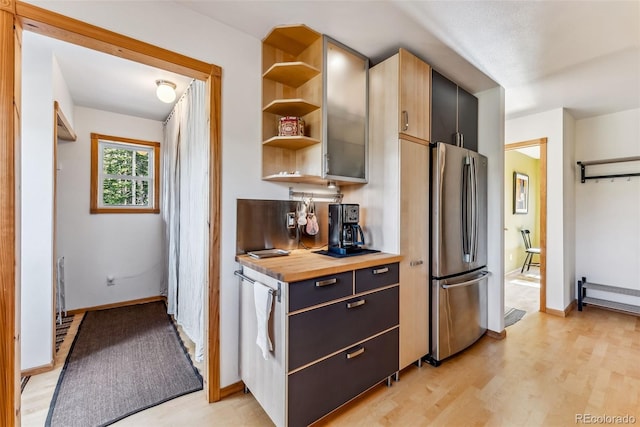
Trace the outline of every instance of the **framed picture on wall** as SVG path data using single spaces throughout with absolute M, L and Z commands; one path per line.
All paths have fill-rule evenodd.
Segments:
M 528 212 L 529 179 L 528 175 L 518 172 L 514 172 L 513 185 L 513 214 L 527 214 Z

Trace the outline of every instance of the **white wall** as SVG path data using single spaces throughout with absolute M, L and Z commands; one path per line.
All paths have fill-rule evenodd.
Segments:
M 488 254 L 488 269 L 492 273 L 488 281 L 488 329 L 497 332 L 504 330 L 504 243 L 503 237 L 504 219 L 504 173 L 504 144 L 505 140 L 504 99 L 504 89 L 500 86 L 495 88 L 475 94 L 479 101 L 478 151 L 488 157 L 488 178 L 487 201 L 488 205 L 487 218 Z
M 162 141 L 163 131 L 162 122 L 80 107 L 75 107 L 75 130 L 79 138 L 74 142 L 60 141 L 58 145 L 57 223 L 58 256 L 65 256 L 66 309 L 84 308 L 160 295 L 164 274 L 163 246 L 164 236 L 161 214 L 90 214 L 90 133 L 94 133 L 158 142 Z M 107 275 L 115 275 L 114 286 L 107 286 Z
M 148 2 L 126 2 L 94 1 L 88 6 L 86 2 L 68 1 L 29 1 L 36 5 L 194 58 L 222 66 L 222 225 L 220 262 L 221 270 L 220 311 L 221 333 L 220 349 L 221 353 L 221 387 L 239 381 L 238 356 L 238 334 L 239 280 L 233 274 L 235 267 L 236 198 L 288 199 L 288 186 L 284 184 L 275 184 L 261 181 L 261 41 L 171 2 L 154 2 L 152 10 Z
M 54 61 L 53 72 L 53 94 L 54 100 L 58 102 L 59 109 L 60 109 L 68 121 L 71 127 L 74 128 L 74 111 L 75 105 L 69 92 L 68 87 L 60 68 L 54 53 L 53 63 Z M 45 38 L 44 36 L 40 36 L 36 34 L 31 35 L 35 37 Z
M 572 186 L 565 183 L 568 175 L 574 167 L 568 158 L 566 151 L 572 149 L 573 141 L 567 141 L 569 147 L 565 149 L 564 132 L 565 111 L 560 108 L 545 112 L 505 121 L 505 143 L 507 144 L 545 137 L 547 138 L 547 240 L 546 245 L 547 277 L 546 304 L 548 308 L 562 311 L 572 302 L 566 297 L 573 284 L 571 279 L 575 273 L 571 270 L 573 265 L 572 254 L 566 254 L 573 247 L 571 242 L 564 241 L 573 233 L 565 231 L 565 221 L 569 219 L 568 227 L 572 227 L 573 218 L 567 218 L 565 213 L 567 209 L 571 210 L 571 202 L 565 202 L 565 199 L 573 199 Z
M 566 109 L 563 112 L 563 185 L 564 203 L 563 210 L 564 216 L 563 220 L 564 224 L 563 230 L 564 248 L 563 261 L 564 259 L 564 275 L 563 277 L 564 289 L 563 299 L 565 307 L 571 303 L 576 299 L 576 277 L 575 254 L 576 247 L 575 236 L 576 230 L 575 226 L 576 212 L 575 206 L 576 174 L 575 147 L 575 120 Z
M 47 365 L 52 362 L 53 298 L 53 149 L 53 76 L 54 63 L 52 53 L 47 49 L 36 49 L 33 44 L 33 34 L 25 32 L 23 36 L 22 83 L 22 121 L 21 208 L 21 321 L 21 370 Z
M 584 276 L 591 282 L 640 289 L 640 203 L 640 178 L 619 178 L 612 180 L 590 180 L 580 184 L 579 169 L 576 167 L 576 201 L 576 251 L 575 260 L 577 278 Z M 576 134 L 575 157 L 577 161 L 599 160 L 640 155 L 640 108 L 576 121 Z M 588 167 L 587 171 L 589 175 L 627 172 L 632 173 L 640 173 L 640 162 Z M 640 299 L 623 296 L 622 301 L 640 304 Z

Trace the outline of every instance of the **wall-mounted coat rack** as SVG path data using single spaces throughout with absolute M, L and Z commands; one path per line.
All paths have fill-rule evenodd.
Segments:
M 589 166 L 607 164 L 619 163 L 628 162 L 640 162 L 640 156 L 633 156 L 631 157 L 617 158 L 611 159 L 607 159 L 591 161 L 578 161 L 577 163 L 581 169 L 581 183 L 585 183 L 589 179 L 602 179 L 640 176 L 640 172 L 634 173 L 609 174 L 603 175 L 596 175 L 586 176 L 586 167 Z

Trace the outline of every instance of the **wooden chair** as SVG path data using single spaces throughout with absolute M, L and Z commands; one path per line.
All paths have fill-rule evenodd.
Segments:
M 526 255 L 523 265 L 521 269 L 522 274 L 526 265 L 528 272 L 531 265 L 538 266 L 541 264 L 532 262 L 534 254 L 540 255 L 540 248 L 536 248 L 531 245 L 530 231 L 527 229 L 522 229 L 521 232 L 524 242 L 525 247 Z

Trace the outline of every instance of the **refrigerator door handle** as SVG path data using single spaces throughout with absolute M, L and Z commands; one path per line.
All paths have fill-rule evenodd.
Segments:
M 471 246 L 472 232 L 470 224 L 473 220 L 471 216 L 474 212 L 470 212 L 471 208 L 469 201 L 472 189 L 470 188 L 472 179 L 471 176 L 472 173 L 471 168 L 471 158 L 467 156 L 464 158 L 462 187 L 462 207 L 461 211 L 462 219 L 462 240 L 463 262 L 468 263 L 472 261 L 472 250 Z
M 462 287 L 471 285 L 479 282 L 483 280 L 488 277 L 491 273 L 487 271 L 484 271 L 480 277 L 473 279 L 472 280 L 454 284 L 452 285 L 447 285 L 443 284 L 442 283 L 441 288 L 446 290 L 447 289 Z
M 476 158 L 471 157 L 471 208 L 471 240 L 470 244 L 471 262 L 477 262 L 478 236 L 478 224 L 479 220 L 478 201 L 478 189 L 477 191 L 478 184 Z

